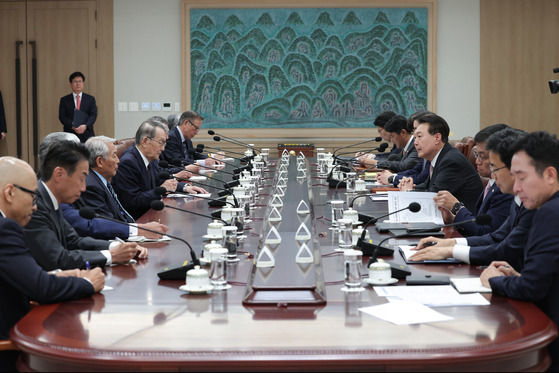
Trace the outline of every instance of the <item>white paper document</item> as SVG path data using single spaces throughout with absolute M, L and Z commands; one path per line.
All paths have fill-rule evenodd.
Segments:
M 388 212 L 391 213 L 403 209 L 413 202 L 418 202 L 421 206 L 420 211 L 414 213 L 408 209 L 389 216 L 389 222 L 396 223 L 423 222 L 432 222 L 443 225 L 444 224 L 442 214 L 437 207 L 433 199 L 436 193 L 432 192 L 388 192 Z
M 166 236 L 161 236 L 163 237 L 159 239 L 155 239 L 147 238 L 143 236 L 132 236 L 127 239 L 128 242 L 162 242 L 169 241 L 172 239 L 171 238 L 165 235 Z
M 482 285 L 481 281 L 479 277 L 475 277 L 471 278 L 452 278 L 450 279 L 452 283 L 458 292 L 463 293 L 481 292 L 488 293 L 492 292 L 491 288 L 488 288 Z
M 375 306 L 362 308 L 358 309 L 363 312 L 381 319 L 397 325 L 405 325 L 423 323 L 442 321 L 453 320 L 452 317 L 442 314 L 428 307 L 416 302 L 401 300 Z
M 404 300 L 420 303 L 427 306 L 434 307 L 485 305 L 490 305 L 489 301 L 479 293 L 469 294 L 460 294 L 450 285 L 445 285 L 439 286 L 430 285 L 426 286 L 408 286 L 386 287 L 373 287 L 378 296 L 385 296 L 390 302 Z

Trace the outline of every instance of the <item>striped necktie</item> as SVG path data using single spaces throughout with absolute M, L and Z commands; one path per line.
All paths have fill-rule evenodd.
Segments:
M 107 182 L 107 187 L 111 195 L 116 202 L 119 207 L 120 212 L 124 219 L 129 222 L 133 222 L 135 221 L 132 217 L 124 208 L 121 204 L 111 184 Z

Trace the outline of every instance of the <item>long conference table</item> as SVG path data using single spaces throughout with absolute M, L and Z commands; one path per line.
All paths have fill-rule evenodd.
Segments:
M 317 174 L 313 158 L 305 159 L 306 177 L 297 178 L 297 159 L 292 156 L 289 162 L 287 183 L 279 222 L 267 221 L 273 208 L 270 202 L 278 180 L 280 165 L 278 160 L 270 161 L 262 179 L 264 184 L 238 253 L 239 261 L 227 265 L 230 289 L 202 294 L 190 294 L 179 289 L 185 280 L 159 280 L 157 274 L 162 268 L 178 266 L 191 259 L 188 248 L 178 240 L 145 244 L 149 249 L 149 259 L 137 263 L 106 267 L 106 285 L 113 288 L 87 298 L 63 303 L 37 306 L 13 328 L 11 335 L 14 342 L 23 352 L 17 368 L 26 371 L 304 371 L 503 371 L 546 370 L 550 362 L 546 347 L 557 335 L 557 327 L 536 306 L 494 294 L 483 294 L 490 302 L 490 306 L 460 306 L 435 308 L 438 312 L 453 317 L 448 321 L 398 326 L 361 312 L 358 308 L 384 304 L 386 299 L 377 295 L 371 286 L 358 293 L 343 292 L 344 266 L 343 255 L 336 251 L 338 244 L 337 232 L 331 229 L 329 200 L 337 197 L 345 199 L 345 190 L 329 188 Z M 150 210 L 140 221 L 158 220 L 170 227 L 169 234 L 182 237 L 191 244 L 198 256 L 207 242 L 203 237 L 210 219 L 167 208 L 161 211 Z M 478 277 L 482 270 L 465 264 L 409 264 L 413 274 L 437 274 L 455 277 Z M 166 198 L 164 204 L 206 214 L 216 211 L 204 199 Z M 298 263 L 295 259 L 302 243 L 294 238 L 302 222 L 306 225 L 313 237 L 305 242 L 314 260 L 310 263 Z M 355 200 L 355 209 L 379 217 L 387 209 L 365 198 Z M 254 264 L 265 245 L 276 260 L 274 267 L 258 267 Z M 283 238 L 280 245 L 266 245 L 264 239 L 273 225 Z M 228 176 L 219 172 L 205 183 L 217 185 Z M 396 250 L 394 256 L 383 259 L 396 265 L 404 262 Z M 309 214 L 296 213 L 302 199 L 309 208 Z M 366 264 L 369 258 L 364 255 L 362 273 L 367 276 Z M 378 240 L 377 233 L 370 227 L 370 234 Z M 393 286 L 405 286 L 403 279 Z

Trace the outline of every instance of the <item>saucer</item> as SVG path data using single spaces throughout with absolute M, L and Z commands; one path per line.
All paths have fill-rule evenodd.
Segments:
M 199 258 L 200 264 L 205 265 L 209 265 L 211 264 L 211 260 L 206 258 L 201 257 L 203 258 Z
M 365 281 L 365 282 L 372 285 L 389 285 L 398 282 L 398 279 L 394 278 L 392 278 L 385 282 L 377 282 L 373 281 L 369 278 L 367 278 L 363 280 Z
M 220 240 L 224 237 L 222 236 L 210 236 L 206 234 L 207 235 L 203 235 L 202 238 L 206 240 Z
M 364 223 L 361 221 L 355 221 L 357 222 L 353 222 L 352 225 L 356 226 L 361 225 Z
M 187 285 L 183 285 L 179 287 L 180 290 L 191 293 L 192 294 L 203 294 L 213 290 L 214 289 L 213 285 L 210 285 L 204 288 L 200 289 L 201 288 L 192 289 Z

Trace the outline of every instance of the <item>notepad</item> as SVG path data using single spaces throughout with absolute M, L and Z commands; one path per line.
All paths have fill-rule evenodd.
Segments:
M 458 292 L 463 293 L 470 293 L 475 292 L 490 293 L 492 292 L 491 288 L 488 288 L 482 285 L 481 281 L 479 277 L 475 277 L 471 278 L 451 278 L 451 282 Z

